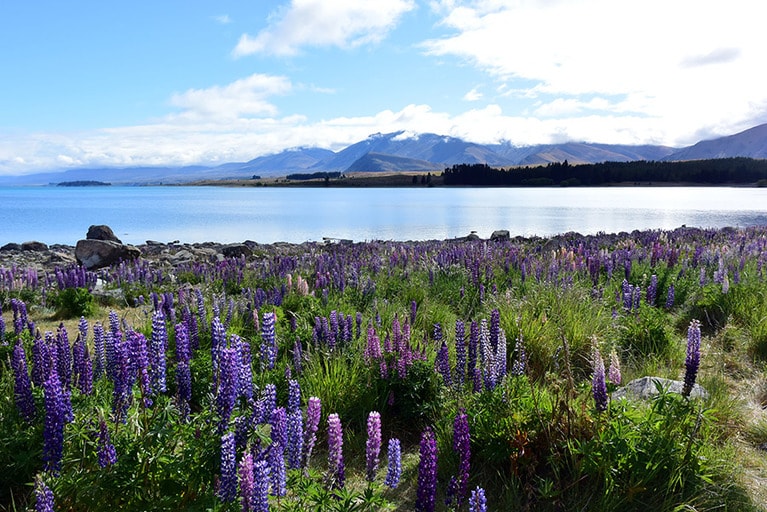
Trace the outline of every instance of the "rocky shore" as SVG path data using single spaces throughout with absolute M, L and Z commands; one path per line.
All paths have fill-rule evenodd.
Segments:
M 0 268 L 35 268 L 39 271 L 48 271 L 73 265 L 81 265 L 90 270 L 107 267 L 122 260 L 131 260 L 139 257 L 153 262 L 159 267 L 174 267 L 194 262 L 215 262 L 234 257 L 249 257 L 260 252 L 272 254 L 279 253 L 292 254 L 309 251 L 318 242 L 306 242 L 299 244 L 283 242 L 263 244 L 248 240 L 241 243 L 231 243 L 227 244 L 212 242 L 197 243 L 163 242 L 149 240 L 139 245 L 124 244 L 117 238 L 109 227 L 101 225 L 90 227 L 85 238 L 78 241 L 76 246 L 61 244 L 48 245 L 38 241 L 30 241 L 19 243 L 8 243 L 0 247 Z M 495 231 L 489 240 L 509 240 L 509 231 Z M 344 243 L 352 243 L 352 240 L 325 239 L 323 244 Z M 457 240 L 479 240 L 477 234 L 473 232 Z

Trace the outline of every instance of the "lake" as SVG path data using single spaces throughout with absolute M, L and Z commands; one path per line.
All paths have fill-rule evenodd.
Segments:
M 0 187 L 0 244 L 33 240 L 74 245 L 92 224 L 108 224 L 125 243 L 142 244 L 147 240 L 193 242 L 212 241 L 226 243 L 253 240 L 259 243 L 320 241 L 325 237 L 351 239 L 356 241 L 445 239 L 464 236 L 473 231 L 485 239 L 495 230 L 506 229 L 513 235 L 546 236 L 571 231 L 587 234 L 652 229 L 672 229 L 682 225 L 704 227 L 767 225 L 767 188 L 690 187 L 586 188 L 245 188 L 202 187 L 111 187 Z

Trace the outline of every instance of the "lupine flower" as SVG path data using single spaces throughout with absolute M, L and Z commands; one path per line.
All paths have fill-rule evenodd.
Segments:
M 152 330 L 149 354 L 149 361 L 151 376 L 151 384 L 152 391 L 156 394 L 164 393 L 167 389 L 166 384 L 166 358 L 165 354 L 167 345 L 167 333 L 164 313 L 160 311 L 155 311 L 152 316 Z
M 180 323 L 175 325 L 176 357 L 177 361 L 176 370 L 176 377 L 177 397 L 178 407 L 182 418 L 184 419 L 189 415 L 192 388 L 191 384 L 190 353 L 189 340 L 185 323 Z
M 269 466 L 266 460 L 259 460 L 255 462 L 253 471 L 254 475 L 254 490 L 253 503 L 255 512 L 268 512 L 269 510 L 268 491 L 270 479 L 269 478 Z
M 39 474 L 35 479 L 35 487 L 34 491 L 35 497 L 35 512 L 54 512 L 54 496 L 51 490 L 44 482 L 41 476 Z
M 96 380 L 100 378 L 104 374 L 106 362 L 105 357 L 105 339 L 103 327 L 99 322 L 96 322 L 93 327 L 93 342 L 94 354 L 93 375 Z
M 297 336 L 294 346 L 292 356 L 293 354 L 293 363 L 295 370 L 297 374 L 302 374 L 303 358 L 302 347 L 300 339 Z
M 287 444 L 286 448 L 287 452 L 288 467 L 292 469 L 300 468 L 303 455 L 304 440 L 303 417 L 301 409 L 287 413 Z
M 264 401 L 264 410 L 263 412 L 267 420 L 270 418 L 273 410 L 276 409 L 276 387 L 273 383 L 269 383 L 264 386 L 263 395 L 262 397 Z
M 469 499 L 469 512 L 487 512 L 487 505 L 485 493 L 484 488 L 478 487 L 474 490 L 472 490 L 471 495 Z
M 268 456 L 268 460 L 270 468 L 271 495 L 280 497 L 286 495 L 286 475 L 284 451 L 284 445 L 277 443 L 272 443 L 269 448 Z
M 650 279 L 650 283 L 646 291 L 646 300 L 647 304 L 651 306 L 655 306 L 656 299 L 657 295 L 657 290 L 658 280 L 657 275 L 653 274 Z
M 285 408 L 279 407 L 273 410 L 270 416 L 270 420 L 269 422 L 271 426 L 270 436 L 273 444 L 278 444 L 285 448 L 288 436 L 287 433 L 287 416 Z
M 613 349 L 610 355 L 610 363 L 607 375 L 609 382 L 617 386 L 621 385 L 621 370 L 620 363 L 617 352 Z
M 417 312 L 417 302 L 414 300 L 411 301 L 410 321 L 410 325 L 415 325 L 416 316 Z
M 666 302 L 665 305 L 666 309 L 670 309 L 674 306 L 675 298 L 675 292 L 674 283 L 670 284 L 668 289 Z
M 115 447 L 111 442 L 109 433 L 106 422 L 102 419 L 100 425 L 98 439 L 98 463 L 101 468 L 104 468 L 117 462 L 117 456 Z
M 516 341 L 514 352 L 514 361 L 512 365 L 512 376 L 521 376 L 525 374 L 527 365 L 527 357 L 524 346 L 522 334 L 520 333 Z
M 328 417 L 328 465 L 329 469 L 328 480 L 331 487 L 336 488 L 344 488 L 345 480 L 345 471 L 343 453 L 343 433 L 341 421 L 337 413 L 331 413 Z
M 69 390 L 72 379 L 72 356 L 71 349 L 66 328 L 62 322 L 58 327 L 55 340 L 55 344 L 57 367 L 57 371 L 62 384 L 62 390 Z
M 456 374 L 456 383 L 458 386 L 462 386 L 465 380 L 466 368 L 466 351 L 465 328 L 464 322 L 457 318 L 455 329 L 455 340 L 456 362 L 455 372 Z
M 118 339 L 114 345 L 114 369 L 112 370 L 114 383 L 113 392 L 112 411 L 116 422 L 126 420 L 126 414 L 132 400 L 132 389 L 134 377 L 132 375 L 130 364 L 130 350 L 128 341 L 124 340 Z M 113 333 L 109 332 L 106 337 L 111 338 Z
M 459 507 L 465 500 L 468 490 L 471 451 L 470 446 L 470 435 L 468 417 L 463 409 L 456 416 L 454 421 L 453 440 L 453 450 L 458 455 L 459 459 L 458 475 L 456 479 L 456 500 Z
M 289 380 L 288 399 L 288 412 L 296 412 L 300 411 L 301 393 L 300 385 L 297 380 L 293 379 Z
M 11 364 L 14 372 L 14 395 L 16 404 L 19 412 L 22 418 L 29 423 L 32 423 L 36 415 L 36 410 L 34 398 L 32 393 L 30 377 L 28 371 L 25 352 L 21 343 L 17 343 L 13 351 Z
M 254 498 L 255 500 L 255 491 L 254 468 L 253 457 L 250 452 L 246 452 L 241 459 L 238 470 L 240 495 L 241 504 L 243 512 L 249 512 L 255 510 Z
M 474 386 L 474 391 L 478 391 L 477 386 L 477 382 L 479 379 L 479 373 L 477 368 L 477 364 L 479 340 L 479 324 L 473 320 L 470 326 L 470 331 L 468 349 L 468 358 L 467 375 L 469 380 Z
M 238 348 L 240 355 L 239 361 L 238 382 L 238 395 L 242 397 L 247 401 L 251 400 L 253 396 L 252 356 L 250 344 L 246 341 L 240 339 L 239 336 L 232 334 L 230 337 L 230 346 L 234 348 Z
M 49 356 L 49 351 L 50 349 L 47 343 L 38 335 L 34 340 L 32 346 L 32 381 L 37 387 L 42 386 L 48 376 L 51 363 L 51 359 Z
M 305 441 L 304 468 L 308 468 L 309 461 L 316 441 L 316 435 L 321 417 L 321 400 L 317 397 L 311 397 L 308 399 L 307 412 L 307 422 L 305 434 Z
M 393 438 L 388 440 L 387 453 L 388 462 L 387 469 L 387 474 L 384 483 L 387 486 L 392 489 L 396 489 L 398 485 L 401 475 L 401 451 L 399 439 Z
M 219 428 L 220 432 L 225 431 L 236 403 L 237 396 L 239 365 L 240 354 L 235 349 L 229 348 L 222 348 L 219 352 L 220 356 L 219 373 L 219 381 L 216 396 L 216 409 L 220 419 Z
M 231 502 L 235 500 L 237 492 L 236 451 L 236 447 L 234 434 L 230 432 L 223 435 L 221 439 L 220 476 L 220 486 L 217 494 L 220 499 L 225 502 Z
M 226 341 L 226 335 L 224 327 L 217 315 L 213 319 L 211 322 L 211 357 L 213 369 L 213 382 L 214 388 L 218 386 L 219 360 L 221 349 L 225 347 Z
M 700 322 L 697 320 L 692 320 L 688 328 L 687 345 L 686 349 L 685 370 L 684 383 L 682 395 L 688 397 L 694 387 L 700 363 L 700 347 L 701 339 Z
M 275 322 L 276 320 L 274 312 L 267 312 L 263 314 L 261 328 L 262 342 L 260 351 L 261 357 L 262 367 L 269 369 L 274 369 L 277 357 L 277 345 L 275 333 Z
M 143 404 L 145 408 L 151 407 L 152 403 L 151 395 L 152 391 L 149 373 L 149 362 L 147 348 L 147 341 L 144 335 L 136 331 L 132 330 L 128 332 L 127 339 L 130 349 L 130 355 L 131 371 L 138 379 L 143 399 Z
M 93 370 L 92 363 L 87 346 L 83 338 L 79 343 L 75 342 L 81 355 L 78 356 L 77 387 L 82 395 L 90 395 L 93 390 Z
M 63 432 L 66 421 L 62 395 L 62 386 L 54 366 L 52 367 L 48 378 L 43 385 L 45 404 L 45 420 L 44 424 L 42 457 L 45 470 L 56 476 L 60 473 L 63 454 Z
M 595 346 L 592 353 L 593 365 L 592 392 L 594 399 L 596 408 L 598 412 L 603 412 L 607 410 L 608 402 L 607 388 L 606 388 L 604 363 L 598 348 Z
M 499 345 L 500 321 L 500 311 L 496 308 L 491 311 L 490 325 L 489 327 L 490 341 L 493 351 L 497 351 L 498 343 Z
M 435 435 L 428 426 L 422 435 L 420 445 L 420 458 L 418 470 L 418 476 L 417 497 L 415 505 L 415 510 L 419 512 L 434 512 L 436 503 L 437 466 L 437 448 Z
M 448 347 L 445 340 L 442 340 L 442 343 L 437 355 L 435 362 L 436 369 L 442 375 L 444 386 L 451 386 L 451 374 Z
M 374 482 L 379 463 L 379 456 L 382 442 L 381 437 L 381 420 L 380 413 L 373 411 L 369 413 L 367 424 L 366 459 L 366 477 L 369 482 Z
M 2 316 L 2 311 L 0 307 L 0 344 L 5 345 L 7 345 L 5 338 L 6 327 L 5 322 Z

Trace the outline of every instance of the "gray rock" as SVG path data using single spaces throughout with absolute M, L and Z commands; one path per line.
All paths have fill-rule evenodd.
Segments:
M 249 258 L 252 254 L 252 251 L 247 245 L 243 244 L 230 244 L 222 247 L 221 251 L 224 256 L 228 258 L 236 258 L 244 256 Z
M 21 251 L 22 247 L 21 248 L 21 244 L 15 243 L 8 243 L 0 247 L 0 251 L 4 252 L 9 251 Z
M 507 230 L 496 230 L 491 234 L 490 239 L 492 241 L 506 241 L 510 240 L 510 232 Z
M 91 225 L 88 230 L 86 237 L 86 239 L 91 240 L 96 240 L 111 241 L 122 245 L 122 241 L 115 235 L 113 231 L 109 226 L 105 225 Z
M 48 246 L 44 243 L 37 241 L 28 241 L 21 244 L 21 251 L 33 251 L 37 252 L 42 251 L 48 251 Z
M 612 394 L 612 399 L 636 398 L 643 399 L 650 399 L 658 394 L 657 384 L 660 384 L 662 388 L 668 392 L 681 394 L 684 386 L 684 381 L 673 380 L 657 377 L 646 376 L 641 378 L 633 380 L 624 386 L 616 390 Z M 695 384 L 690 394 L 690 398 L 700 398 L 707 399 L 709 394 L 702 386 Z
M 107 267 L 122 260 L 132 260 L 142 255 L 139 249 L 133 246 L 106 240 L 87 239 L 85 240 L 79 240 L 75 248 L 75 255 L 77 262 L 88 269 L 95 269 Z

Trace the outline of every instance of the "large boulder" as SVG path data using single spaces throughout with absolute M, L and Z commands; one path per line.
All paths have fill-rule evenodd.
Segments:
M 78 263 L 88 269 L 96 269 L 110 266 L 122 260 L 131 260 L 139 257 L 141 253 L 139 249 L 130 245 L 126 245 L 112 241 L 106 240 L 86 239 L 84 240 L 79 240 L 75 248 L 75 256 Z
M 6 244 L 1 247 L 0 246 L 0 250 L 1 252 L 12 251 L 21 251 L 22 247 L 21 244 L 11 242 Z
M 252 251 L 247 245 L 243 244 L 229 244 L 222 247 L 221 251 L 225 257 L 230 258 L 249 257 L 252 255 Z
M 48 247 L 45 243 L 37 241 L 28 241 L 21 244 L 21 250 L 26 251 L 31 251 L 36 252 L 47 251 Z
M 114 233 L 110 227 L 106 225 L 91 225 L 88 230 L 86 235 L 86 239 L 91 240 L 100 240 L 116 242 L 116 243 L 121 244 L 122 242 Z
M 666 392 L 681 394 L 684 386 L 684 381 L 673 380 L 657 377 L 646 376 L 641 378 L 633 380 L 624 386 L 615 390 L 612 394 L 612 399 L 634 398 L 643 399 L 650 399 L 658 394 L 658 385 Z M 690 397 L 707 399 L 709 395 L 707 391 L 696 383 L 691 390 Z
M 491 234 L 490 239 L 492 241 L 509 241 L 510 239 L 510 232 L 507 230 L 496 230 Z

